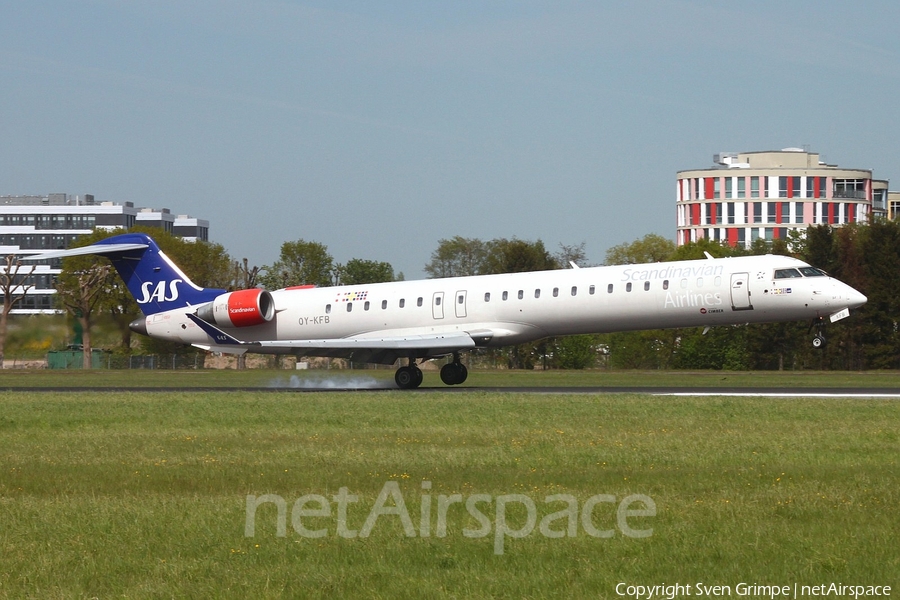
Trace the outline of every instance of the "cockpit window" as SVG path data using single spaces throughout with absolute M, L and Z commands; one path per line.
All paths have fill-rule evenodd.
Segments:
M 777 279 L 798 278 L 803 276 L 801 274 L 796 268 L 790 268 L 788 269 L 781 269 L 775 270 L 774 278 Z
M 823 276 L 827 276 L 827 273 L 826 273 L 820 269 L 813 267 L 801 267 L 800 270 L 804 276 L 811 277 Z

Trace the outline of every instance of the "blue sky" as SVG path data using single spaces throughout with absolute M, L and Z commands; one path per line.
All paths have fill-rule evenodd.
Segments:
M 654 232 L 674 239 L 676 171 L 710 166 L 716 152 L 769 150 L 801 145 L 846 168 L 868 168 L 900 189 L 900 44 L 897 37 L 900 3 L 811 1 L 462 2 L 128 1 L 5 0 L 0 13 L 0 194 L 93 193 L 98 201 L 130 202 L 210 219 L 212 240 L 223 244 L 232 255 L 262 265 L 276 260 L 281 242 L 302 239 L 324 242 L 338 262 L 359 258 L 385 261 L 415 279 L 442 237 L 542 239 L 549 249 L 584 242 L 590 262 L 601 263 L 607 248 Z

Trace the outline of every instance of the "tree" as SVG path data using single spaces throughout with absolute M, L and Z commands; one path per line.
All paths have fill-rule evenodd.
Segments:
M 560 265 L 549 253 L 540 239 L 535 242 L 527 242 L 516 238 L 510 239 L 500 238 L 489 241 L 487 245 L 487 255 L 480 273 L 485 274 L 492 274 L 536 271 L 557 269 Z
M 233 273 L 231 282 L 227 289 L 234 291 L 237 290 L 251 289 L 256 287 L 260 271 L 260 267 L 257 266 L 249 267 L 249 260 L 243 257 L 242 261 L 233 261 L 232 268 Z
M 730 246 L 726 243 L 719 242 L 705 238 L 702 238 L 696 241 L 687 243 L 680 246 L 672 252 L 668 258 L 664 259 L 668 261 L 695 260 L 706 258 L 707 252 L 715 258 L 730 256 L 741 253 L 741 251 Z
M 279 289 L 291 286 L 302 285 L 330 286 L 332 282 L 333 260 L 325 245 L 317 242 L 311 242 L 301 239 L 296 241 L 282 243 L 280 257 L 275 263 L 261 268 L 264 272 L 258 279 L 259 283 L 267 289 Z
M 585 250 L 585 242 L 575 245 L 565 245 L 560 242 L 560 250 L 554 256 L 555 261 L 563 268 L 568 268 L 572 262 L 579 267 L 584 267 L 588 266 Z
M 353 285 L 386 282 L 395 281 L 393 267 L 388 263 L 354 258 L 350 260 L 343 266 L 337 264 L 339 275 L 338 283 L 345 285 Z
M 594 335 L 575 335 L 558 338 L 553 344 L 553 366 L 560 369 L 574 369 L 578 370 L 592 367 L 596 365 L 598 354 L 598 338 Z
M 5 255 L 5 266 L 0 274 L 0 291 L 3 295 L 3 306 L 0 315 L 0 368 L 4 368 L 5 344 L 8 328 L 8 315 L 15 305 L 22 300 L 27 292 L 33 285 L 27 281 L 35 269 L 35 265 L 31 265 L 26 272 L 22 272 L 22 263 L 13 255 Z
M 487 245 L 479 239 L 456 236 L 448 240 L 441 238 L 437 249 L 432 253 L 430 261 L 423 267 L 429 278 L 439 278 L 475 275 L 483 272 L 487 251 Z
M 92 365 L 91 329 L 95 309 L 104 295 L 105 285 L 112 270 L 111 266 L 94 263 L 86 269 L 80 270 L 64 269 L 58 279 L 63 285 L 57 287 L 59 301 L 79 320 L 83 330 L 83 369 L 90 369 Z
M 605 264 L 610 265 L 648 263 L 669 260 L 675 249 L 675 244 L 669 239 L 657 234 L 647 234 L 641 239 L 634 242 L 614 246 L 607 250 Z

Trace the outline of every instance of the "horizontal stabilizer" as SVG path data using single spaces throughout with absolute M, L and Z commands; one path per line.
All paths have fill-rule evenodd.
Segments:
M 122 243 L 120 244 L 97 244 L 76 248 L 55 251 L 27 256 L 23 257 L 23 260 L 41 260 L 85 255 L 119 253 L 134 250 L 140 250 L 148 248 L 149 244 L 133 243 Z

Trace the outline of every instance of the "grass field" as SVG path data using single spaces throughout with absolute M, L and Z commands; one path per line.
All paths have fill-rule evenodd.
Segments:
M 2 373 L 0 397 L 0 598 L 301 597 L 424 598 L 617 598 L 616 585 L 697 584 L 735 586 L 742 582 L 775 585 L 851 584 L 900 586 L 900 402 L 885 400 L 724 398 L 677 398 L 640 395 L 553 395 L 481 392 L 420 394 L 386 391 L 273 394 L 265 392 L 34 392 L 10 389 L 17 373 Z M 338 530 L 360 531 L 384 490 L 398 493 L 411 518 L 413 536 L 407 534 L 390 495 L 368 537 L 341 537 Z M 627 528 L 653 531 L 647 538 L 624 535 L 616 507 L 625 497 L 638 494 L 655 503 L 655 515 L 626 515 Z M 268 494 L 286 501 L 285 536 L 278 536 L 276 504 L 262 503 L 254 514 L 255 534 L 247 537 L 248 497 Z M 571 495 L 577 516 L 556 514 L 547 531 L 566 533 L 574 523 L 574 536 L 552 537 L 540 531 L 540 522 L 570 506 L 565 501 L 545 502 L 549 495 Z M 489 534 L 479 538 L 463 535 L 486 527 L 463 503 L 481 493 L 489 499 L 475 506 L 488 518 Z M 497 508 L 506 496 L 506 526 L 523 537 L 499 536 L 503 553 L 497 553 Z M 346 505 L 346 523 L 338 524 L 340 488 L 359 499 Z M 444 506 L 445 537 L 438 536 L 439 505 L 456 496 L 464 502 Z M 536 523 L 528 533 L 527 512 L 523 497 L 535 502 Z M 583 508 L 597 494 L 609 495 L 594 503 L 585 528 Z M 316 539 L 299 534 L 297 525 L 325 533 Z M 328 501 L 330 516 L 306 516 L 323 506 Z M 308 494 L 325 499 L 294 504 Z M 169 374 L 156 380 L 178 381 L 182 374 Z
M 462 387 L 698 387 L 829 387 L 892 388 L 900 390 L 900 371 L 849 372 L 845 371 L 709 371 L 559 370 L 537 371 L 507 370 L 470 370 L 468 379 Z M 297 387 L 306 384 L 310 387 L 326 387 L 333 385 L 352 388 L 354 383 L 376 387 L 393 386 L 394 369 L 313 370 L 303 371 L 277 370 L 105 370 L 16 370 L 0 370 L 0 389 L 13 389 L 27 387 L 112 387 L 116 388 L 157 387 Z M 443 387 L 436 369 L 424 372 L 423 387 Z

